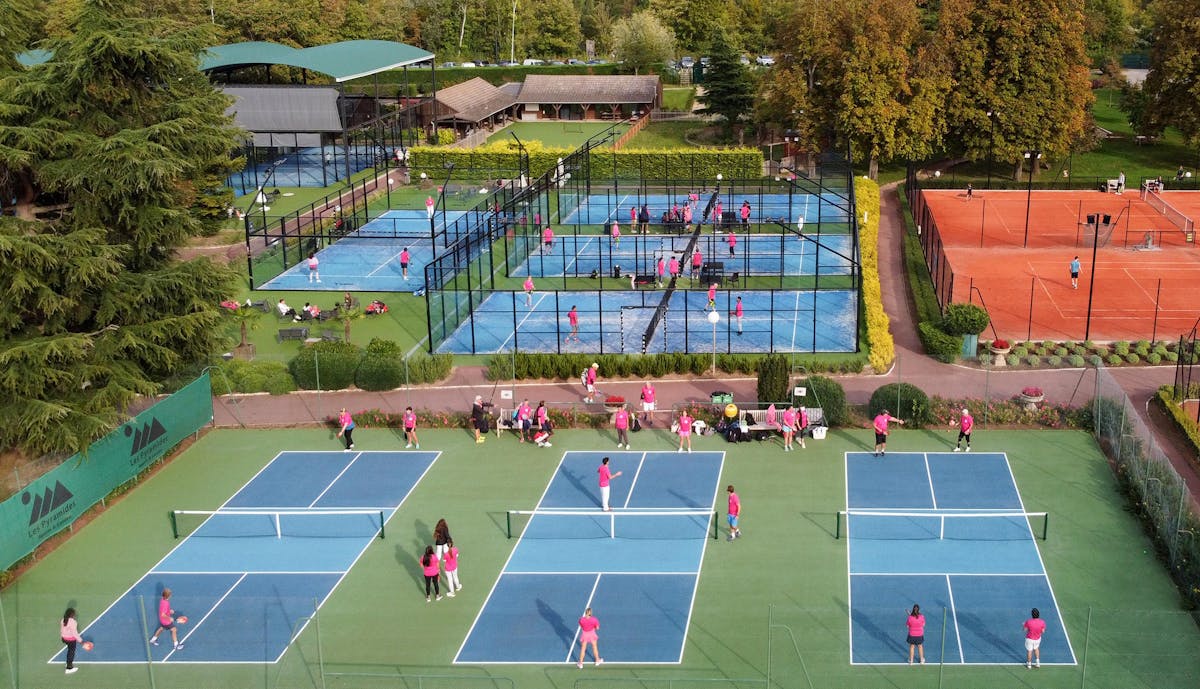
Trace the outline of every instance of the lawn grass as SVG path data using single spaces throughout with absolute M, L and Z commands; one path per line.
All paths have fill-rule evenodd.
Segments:
M 690 112 L 693 106 L 696 91 L 694 87 L 684 87 L 672 88 L 668 87 L 663 89 L 662 109 L 665 111 Z
M 707 123 L 694 121 L 679 121 L 675 122 L 653 122 L 648 125 L 631 140 L 627 150 L 646 149 L 685 149 L 702 147 L 688 141 L 686 137 L 689 132 L 705 127 Z
M 614 126 L 612 121 L 574 121 L 568 122 L 549 121 L 545 122 L 516 122 L 490 136 L 487 140 L 488 144 L 501 141 L 514 142 L 511 133 L 515 133 L 523 142 L 537 141 L 550 148 L 566 148 L 574 150 L 579 147 L 590 138 Z M 627 125 L 617 124 L 617 131 L 621 132 L 628 128 Z M 580 131 L 567 131 L 568 128 Z
M 527 448 L 510 435 L 475 446 L 466 430 L 421 430 L 422 448 L 443 452 L 388 524 L 386 539 L 374 541 L 277 666 L 221 664 L 90 665 L 82 653 L 80 675 L 72 677 L 45 661 L 61 648 L 52 623 L 69 601 L 85 626 L 175 545 L 164 514 L 172 508 L 215 509 L 281 450 L 339 449 L 330 428 L 256 431 L 210 431 L 186 452 L 82 528 L 2 593 L 7 645 L 0 652 L 0 685 L 57 689 L 85 684 L 92 689 L 150 688 L 370 689 L 387 687 L 565 689 L 576 686 L 618 689 L 672 686 L 761 689 L 769 666 L 774 688 L 915 689 L 940 685 L 962 689 L 1035 686 L 1053 689 L 1192 689 L 1200 672 L 1200 631 L 1178 604 L 1178 595 L 1090 435 L 1065 431 L 977 431 L 976 451 L 1006 451 L 1026 510 L 1051 512 L 1050 539 L 1037 543 L 1080 665 L 1027 671 L 1022 665 L 924 667 L 850 665 L 846 540 L 834 540 L 834 512 L 845 507 L 845 451 L 869 451 L 872 442 L 868 430 L 837 430 L 803 450 L 784 454 L 776 441 L 731 445 L 715 437 L 696 438 L 696 451 L 726 451 L 720 485 L 735 484 L 743 501 L 742 540 L 707 542 L 681 665 L 576 667 L 563 664 L 458 666 L 451 663 L 515 545 L 504 533 L 505 510 L 534 507 L 565 451 L 609 448 L 615 441 L 611 431 L 560 430 L 551 449 Z M 414 560 L 439 517 L 448 520 L 461 553 L 462 590 L 457 597 L 427 605 Z M 954 440 L 948 432 L 899 429 L 890 438 L 889 451 L 946 451 Z M 355 439 L 362 450 L 399 450 L 404 442 L 393 430 L 360 426 Z M 673 450 L 673 438 L 660 428 L 632 435 L 636 450 Z M 1022 657 L 1020 628 L 993 630 Z M 903 612 L 914 601 L 897 599 L 895 628 L 883 631 L 903 639 Z M 338 402 L 310 396 L 316 414 L 330 413 Z M 623 632 L 606 623 L 600 641 Z M 941 625 L 926 643 L 937 644 Z M 6 648 L 18 661 L 8 666 Z M 364 673 L 355 678 L 327 673 Z

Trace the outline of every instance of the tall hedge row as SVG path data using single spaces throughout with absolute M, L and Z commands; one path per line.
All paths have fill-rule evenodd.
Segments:
M 338 390 L 355 386 L 363 390 L 380 391 L 395 389 L 401 386 L 436 382 L 449 376 L 454 361 L 450 354 L 421 355 L 405 358 L 398 344 L 387 340 L 373 339 L 365 349 L 346 342 L 320 342 L 304 348 L 288 364 L 288 369 L 300 389 Z
M 882 292 L 879 271 L 879 220 L 881 204 L 879 187 L 876 182 L 865 177 L 855 178 L 855 198 L 860 224 L 860 251 L 862 266 L 863 283 L 862 287 L 869 348 L 869 362 L 877 373 L 885 373 L 895 358 L 895 343 L 889 328 L 890 323 L 882 302 Z

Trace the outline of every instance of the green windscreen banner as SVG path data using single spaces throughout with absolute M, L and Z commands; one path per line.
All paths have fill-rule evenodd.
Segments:
M 31 552 L 47 539 L 66 528 L 90 508 L 119 486 L 129 481 L 179 443 L 211 421 L 214 415 L 209 375 L 206 371 L 202 376 L 177 392 L 163 399 L 91 445 L 86 455 L 76 454 L 29 485 L 22 491 L 0 504 L 0 570 L 6 569 Z

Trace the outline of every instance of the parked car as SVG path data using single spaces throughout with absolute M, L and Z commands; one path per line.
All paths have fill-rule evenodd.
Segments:
M 457 63 L 450 61 L 446 61 L 448 62 L 443 62 L 440 66 L 440 67 L 445 68 L 453 68 L 458 66 Z
M 695 63 L 694 59 L 690 56 L 683 56 L 679 62 L 679 67 L 682 69 L 689 69 L 693 67 Z
M 761 55 L 756 58 L 756 63 L 761 66 L 771 66 L 775 64 L 775 60 L 772 56 L 768 55 Z
M 597 58 L 597 59 L 588 60 L 586 64 L 589 65 L 600 65 L 607 64 L 607 60 Z
M 566 64 L 564 61 L 558 60 L 552 60 L 547 63 L 552 66 L 563 66 Z
M 574 59 L 567 59 L 567 64 L 570 65 L 576 66 L 585 64 L 584 60 Z
M 498 63 L 498 66 L 503 67 L 512 67 L 519 66 L 517 62 L 505 60 Z
M 541 66 L 545 64 L 544 60 L 532 58 L 525 58 L 522 63 L 523 66 Z
M 473 68 L 478 67 L 476 63 L 472 61 L 468 61 L 461 63 L 460 67 L 465 68 Z
M 751 64 L 751 60 L 746 54 L 742 54 L 739 59 L 740 64 L 747 66 Z

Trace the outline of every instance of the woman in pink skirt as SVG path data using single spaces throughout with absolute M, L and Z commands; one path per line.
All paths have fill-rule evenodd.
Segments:
M 577 664 L 577 668 L 582 668 L 586 654 L 586 647 L 590 642 L 594 661 L 597 666 L 603 663 L 603 659 L 599 656 L 597 647 L 598 639 L 597 631 L 600 625 L 598 619 L 592 616 L 592 610 L 589 606 L 579 621 L 580 635 L 579 633 L 580 645 L 579 658 Z

